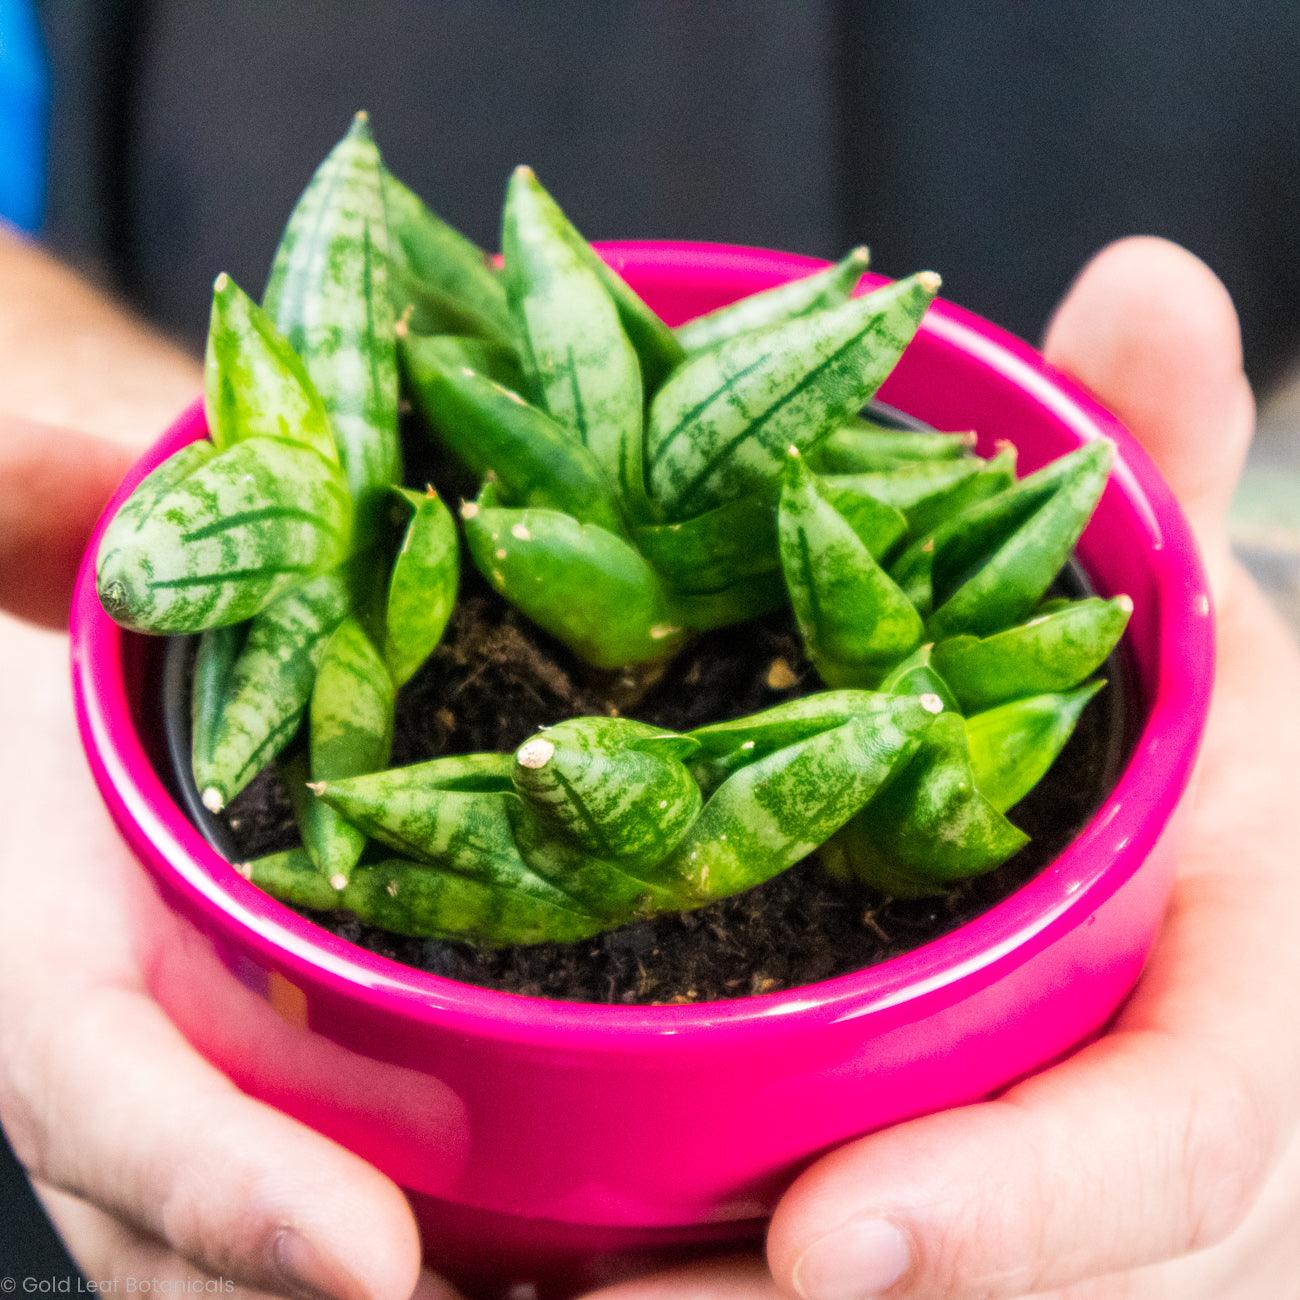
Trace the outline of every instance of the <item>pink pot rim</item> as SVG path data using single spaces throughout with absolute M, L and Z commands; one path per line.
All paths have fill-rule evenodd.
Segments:
M 765 1035 L 869 1017 L 878 1033 L 975 992 L 1086 920 L 1130 876 L 1162 833 L 1189 781 L 1208 710 L 1212 679 L 1213 635 L 1209 593 L 1190 529 L 1168 486 L 1133 436 L 1089 394 L 1023 342 L 960 307 L 941 300 L 933 305 L 921 329 L 976 359 L 1027 393 L 1082 439 L 1110 438 L 1119 450 L 1113 482 L 1134 507 L 1145 537 L 1159 614 L 1157 684 L 1130 759 L 1106 802 L 1054 862 L 999 904 L 944 936 L 875 966 L 795 989 L 727 1001 L 666 1006 L 617 1006 L 559 1001 L 485 989 L 419 971 L 366 951 L 316 926 L 257 890 L 209 846 L 170 795 L 149 759 L 134 720 L 123 663 L 127 636 L 104 613 L 94 590 L 94 556 L 102 529 L 137 481 L 168 451 L 205 432 L 201 402 L 196 401 L 134 468 L 104 512 L 83 558 L 71 610 L 72 679 L 79 725 L 96 782 L 120 828 L 147 852 L 146 866 L 213 930 L 224 933 L 292 982 L 330 990 L 417 1022 L 428 1021 L 469 1036 L 585 1052 L 624 1049 L 633 1041 L 648 1049 L 700 1034 Z M 824 261 L 757 248 L 675 241 L 615 241 L 599 246 L 616 266 L 625 255 L 642 270 L 679 271 L 685 261 L 792 275 Z

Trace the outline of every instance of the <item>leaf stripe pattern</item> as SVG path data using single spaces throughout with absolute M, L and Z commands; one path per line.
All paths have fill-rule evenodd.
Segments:
M 254 616 L 300 580 L 337 565 L 349 546 L 352 519 L 349 501 L 337 493 L 338 469 L 307 446 L 260 437 L 237 442 L 221 453 L 184 457 L 190 473 L 163 477 L 137 501 L 134 496 L 106 528 L 97 561 L 100 598 L 116 620 L 133 629 L 150 632 L 191 632 L 239 622 Z
M 358 510 L 357 544 L 368 544 L 379 524 L 386 489 L 400 479 L 397 407 L 396 319 L 388 279 L 389 249 L 380 160 L 364 114 L 359 114 L 347 135 L 325 159 L 299 200 L 277 251 L 266 295 L 266 308 L 302 360 L 331 420 L 341 460 Z
M 515 793 L 497 790 L 475 793 L 445 789 L 442 772 L 458 770 L 459 759 L 439 760 L 318 786 L 319 796 L 377 839 L 410 856 L 357 868 L 341 893 L 323 892 L 309 857 L 280 854 L 248 864 L 250 878 L 277 896 L 303 906 L 337 908 L 400 933 L 464 938 L 486 946 L 579 939 L 655 911 L 689 909 L 745 889 L 785 869 L 827 840 L 884 787 L 891 773 L 912 754 L 933 718 L 915 699 L 838 691 L 832 722 L 750 761 L 747 722 L 763 733 L 765 716 L 740 721 L 710 743 L 734 761 L 732 771 L 706 801 L 688 762 L 699 747 L 693 739 L 620 718 L 581 718 L 544 730 L 515 751 Z M 606 851 L 603 861 L 591 852 L 597 842 Z M 642 781 L 648 763 L 658 775 Z
M 858 246 L 837 264 L 823 270 L 752 295 L 697 318 L 678 328 L 677 338 L 686 351 L 695 352 L 714 346 L 732 337 L 842 303 L 850 297 L 869 261 L 868 249 Z
M 682 519 L 774 482 L 789 446 L 805 452 L 866 404 L 909 343 L 938 287 L 938 277 L 926 271 L 851 302 L 736 337 L 689 359 L 672 375 L 651 402 L 646 442 L 649 494 L 666 519 Z
M 206 805 L 217 811 L 229 803 L 279 750 L 297 728 L 307 707 L 325 644 L 355 602 L 349 575 L 335 570 L 294 589 L 251 622 L 247 638 L 231 672 L 229 689 L 207 753 L 194 753 L 194 777 Z
M 271 505 L 232 514 L 193 529 L 182 535 L 181 541 L 186 544 L 220 535 L 225 532 L 252 524 L 273 521 L 288 521 L 299 522 L 324 531 L 334 530 L 335 522 L 312 513 L 300 507 L 283 505 Z
M 643 435 L 644 392 L 640 364 L 602 276 L 577 252 L 570 227 L 528 168 L 517 168 L 510 180 L 503 216 L 502 240 L 507 294 L 524 345 L 521 354 L 532 398 L 593 455 L 634 511 L 644 496 Z

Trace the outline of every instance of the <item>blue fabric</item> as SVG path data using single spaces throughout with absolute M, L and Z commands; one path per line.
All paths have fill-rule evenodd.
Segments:
M 44 209 L 48 95 L 48 81 L 42 42 L 32 0 L 0 0 L 0 216 L 24 230 L 35 231 L 40 225 Z

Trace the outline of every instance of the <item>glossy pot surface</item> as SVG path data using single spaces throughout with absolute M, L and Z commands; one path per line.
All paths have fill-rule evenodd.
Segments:
M 939 301 L 881 393 L 882 400 L 939 429 L 976 429 L 984 454 L 1004 438 L 1018 446 L 1023 474 L 1091 439 L 1111 438 L 1119 448 L 1116 471 L 1078 552 L 1099 594 L 1129 593 L 1136 605 L 1127 638 L 1142 718 L 1132 756 L 1105 804 L 1062 855 L 1025 886 L 977 919 L 909 954 L 814 986 L 722 1003 L 653 1007 L 594 1006 L 533 999 L 459 984 L 381 959 L 324 931 L 252 887 L 203 840 L 168 790 L 157 732 L 159 643 L 121 631 L 101 610 L 93 584 L 94 538 L 82 568 L 72 611 L 73 676 L 84 746 L 111 815 L 182 926 L 155 978 L 156 993 L 193 1042 L 244 1088 L 358 1151 L 410 1191 L 429 1224 L 432 1257 L 463 1251 L 460 1274 L 519 1278 L 544 1257 L 723 1240 L 752 1232 L 793 1175 L 816 1153 L 888 1123 L 977 1099 L 1046 1063 L 1101 1029 L 1140 975 L 1174 877 L 1171 823 L 1188 782 L 1208 706 L 1213 664 L 1211 609 L 1187 522 L 1147 457 L 1111 415 L 1025 345 L 959 308 Z M 811 259 L 748 248 L 660 242 L 604 244 L 603 253 L 671 324 L 818 267 Z M 180 417 L 132 471 L 105 518 L 152 466 L 206 431 L 200 403 Z

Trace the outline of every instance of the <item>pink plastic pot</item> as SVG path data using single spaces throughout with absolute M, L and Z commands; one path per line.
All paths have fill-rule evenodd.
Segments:
M 1063 854 L 1031 882 L 978 919 L 908 955 L 822 984 L 727 1003 L 645 1008 L 564 1004 L 468 987 L 386 961 L 330 935 L 251 887 L 201 839 L 165 786 L 157 725 L 159 643 L 121 632 L 101 610 L 93 585 L 94 538 L 80 574 L 72 612 L 73 677 L 84 744 L 108 809 L 179 923 L 154 976 L 155 992 L 191 1040 L 242 1087 L 356 1150 L 409 1190 L 424 1227 L 430 1259 L 483 1296 L 528 1279 L 557 1294 L 648 1257 L 753 1238 L 790 1178 L 819 1152 L 884 1125 L 982 1097 L 1061 1055 L 1102 1028 L 1140 975 L 1174 878 L 1170 825 L 1191 773 L 1210 694 L 1213 652 L 1210 603 L 1191 535 L 1175 501 L 1140 448 L 1105 410 L 1023 344 L 957 307 L 936 303 L 881 398 L 937 428 L 976 428 L 986 453 L 999 438 L 1017 444 L 1024 472 L 1100 436 L 1119 444 L 1118 467 L 1079 552 L 1100 593 L 1128 592 L 1136 603 L 1128 639 L 1143 718 L 1134 753 L 1108 801 Z M 607 257 L 670 323 L 816 268 L 810 259 L 753 249 L 676 243 L 606 244 Z M 144 472 L 206 430 L 196 403 L 141 460 L 105 514 L 110 516 Z

